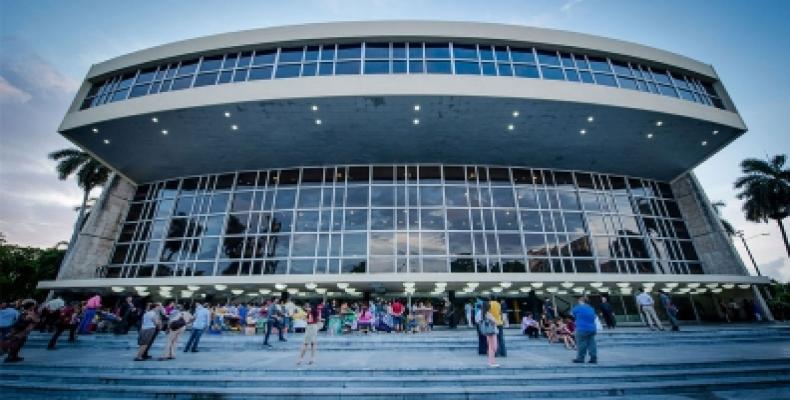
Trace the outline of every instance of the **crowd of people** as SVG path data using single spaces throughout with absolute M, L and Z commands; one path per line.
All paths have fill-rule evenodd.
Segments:
M 336 300 L 297 304 L 286 296 L 271 298 L 262 303 L 193 303 L 191 307 L 173 301 L 163 304 L 151 302 L 143 304 L 128 295 L 111 307 L 103 304 L 101 294 L 95 293 L 84 301 L 67 302 L 58 296 L 40 305 L 31 299 L 0 304 L 0 339 L 6 363 L 24 360 L 18 354 L 33 329 L 52 333 L 46 349 L 55 350 L 62 333 L 69 331 L 68 342 L 76 342 L 77 336 L 103 332 L 125 335 L 133 328 L 137 331 L 139 347 L 134 360 L 143 361 L 155 358 L 148 354 L 157 337 L 164 332 L 165 344 L 163 353 L 157 360 L 173 360 L 181 335 L 187 330 L 191 331 L 183 349 L 185 353 L 198 352 L 201 335 L 238 331 L 251 336 L 263 331 L 263 347 L 269 348 L 271 333 L 276 330 L 279 341 L 286 342 L 289 332 L 304 332 L 298 364 L 302 362 L 306 353 L 310 351 L 309 364 L 314 362 L 319 330 L 329 335 L 368 334 L 379 332 L 423 333 L 433 331 L 436 310 L 431 302 L 375 299 L 377 300 L 349 302 Z M 597 361 L 595 332 L 616 327 L 614 308 L 606 295 L 594 309 L 586 297 L 580 297 L 578 303 L 562 315 L 550 298 L 538 299 L 534 292 L 530 292 L 522 309 L 524 313 L 520 326 L 522 333 L 532 339 L 544 338 L 550 343 L 561 343 L 566 349 L 578 351 L 574 362 L 582 362 L 588 353 L 592 363 Z M 482 297 L 466 303 L 462 320 L 478 332 L 478 354 L 488 356 L 488 365 L 498 367 L 495 357 L 507 357 L 503 329 L 508 327 L 508 302 Z M 635 298 L 641 319 L 649 329 L 665 330 L 655 310 L 656 303 L 650 293 L 640 288 Z M 678 330 L 677 309 L 667 292 L 660 291 L 657 300 L 665 312 L 673 330 Z M 452 313 L 452 306 L 446 301 L 444 310 L 445 318 Z

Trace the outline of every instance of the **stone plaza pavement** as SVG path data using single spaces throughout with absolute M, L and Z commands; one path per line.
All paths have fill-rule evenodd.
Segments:
M 261 348 L 262 335 L 252 337 L 235 334 L 203 335 L 200 353 L 176 353 L 176 360 L 135 362 L 136 331 L 126 336 L 99 334 L 80 338 L 76 344 L 68 344 L 63 337 L 57 351 L 44 350 L 48 336 L 34 333 L 22 352 L 25 362 L 0 366 L 0 392 L 2 399 L 98 399 L 147 398 L 189 399 L 298 398 L 358 398 L 483 399 L 549 398 L 590 399 L 614 397 L 656 399 L 790 399 L 790 324 L 736 325 L 684 326 L 681 332 L 655 332 L 642 328 L 623 328 L 598 334 L 599 365 L 570 363 L 576 353 L 555 344 L 520 336 L 515 328 L 506 332 L 507 357 L 499 360 L 501 368 L 488 368 L 484 356 L 478 356 L 476 332 L 465 328 L 454 331 L 443 330 L 415 335 L 378 333 L 370 335 L 319 336 L 319 351 L 315 365 L 296 367 L 296 360 L 302 335 L 291 334 L 287 343 L 278 342 L 272 334 L 273 349 Z M 160 335 L 150 354 L 160 356 L 165 335 Z M 186 341 L 188 331 L 180 340 L 181 347 Z

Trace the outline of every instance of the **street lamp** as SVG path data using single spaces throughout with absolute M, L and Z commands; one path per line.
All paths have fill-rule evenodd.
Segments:
M 739 230 L 734 234 L 741 239 L 744 246 L 749 256 L 758 276 L 762 276 L 762 275 L 746 241 L 748 239 L 752 239 L 759 236 L 769 236 L 769 233 L 763 233 L 751 236 L 745 239 L 743 230 Z

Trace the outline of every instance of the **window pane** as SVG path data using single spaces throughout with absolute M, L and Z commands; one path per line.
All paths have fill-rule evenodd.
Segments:
M 532 49 L 525 49 L 511 48 L 511 52 L 512 61 L 515 63 L 527 62 L 528 63 L 535 63 L 535 58 Z M 499 60 L 499 56 L 497 59 Z
M 281 78 L 298 77 L 300 73 L 300 64 L 289 64 L 287 65 L 278 65 L 275 77 L 277 78 Z
M 299 47 L 297 48 L 284 48 L 280 50 L 280 55 L 278 63 L 297 62 L 301 62 L 303 54 L 303 48 Z
M 455 66 L 455 73 L 461 75 L 467 75 L 465 74 L 474 75 L 480 75 L 480 65 L 476 62 L 456 61 Z
M 365 61 L 364 74 L 385 74 L 389 73 L 389 61 Z
M 564 80 L 563 70 L 559 68 L 541 67 L 544 79 L 553 80 Z
M 335 75 L 354 74 L 360 74 L 360 61 L 348 61 L 346 62 L 336 62 Z
M 474 45 L 457 44 L 453 43 L 453 54 L 456 59 L 477 59 L 477 53 L 476 46 Z M 490 47 L 489 50 L 490 53 Z
M 445 59 L 450 58 L 449 47 L 449 43 L 433 44 L 425 44 L 425 52 L 426 58 L 432 58 L 437 59 L 435 58 Z
M 427 73 L 442 74 L 450 74 L 451 70 L 450 61 L 426 61 L 426 69 Z
M 538 78 L 539 76 L 538 72 L 537 67 L 530 65 L 515 65 L 514 68 L 516 76 L 530 78 Z
M 537 53 L 538 59 L 541 64 L 548 65 L 553 65 L 560 66 L 560 60 L 556 52 L 552 51 L 542 50 L 538 50 Z
M 337 60 L 344 59 L 357 59 L 361 58 L 361 44 L 346 44 L 344 45 L 338 45 L 337 54 Z
M 389 58 L 389 43 L 366 43 L 365 48 L 365 58 L 374 58 L 385 59 Z

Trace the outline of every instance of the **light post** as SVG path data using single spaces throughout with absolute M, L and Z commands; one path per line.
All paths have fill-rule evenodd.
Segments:
M 744 233 L 742 230 L 738 230 L 735 234 L 737 236 L 741 239 L 744 246 L 758 276 L 762 276 L 762 275 L 746 241 L 748 239 L 752 239 L 759 236 L 769 236 L 769 233 L 763 233 L 751 236 L 752 237 L 746 238 L 744 237 Z

